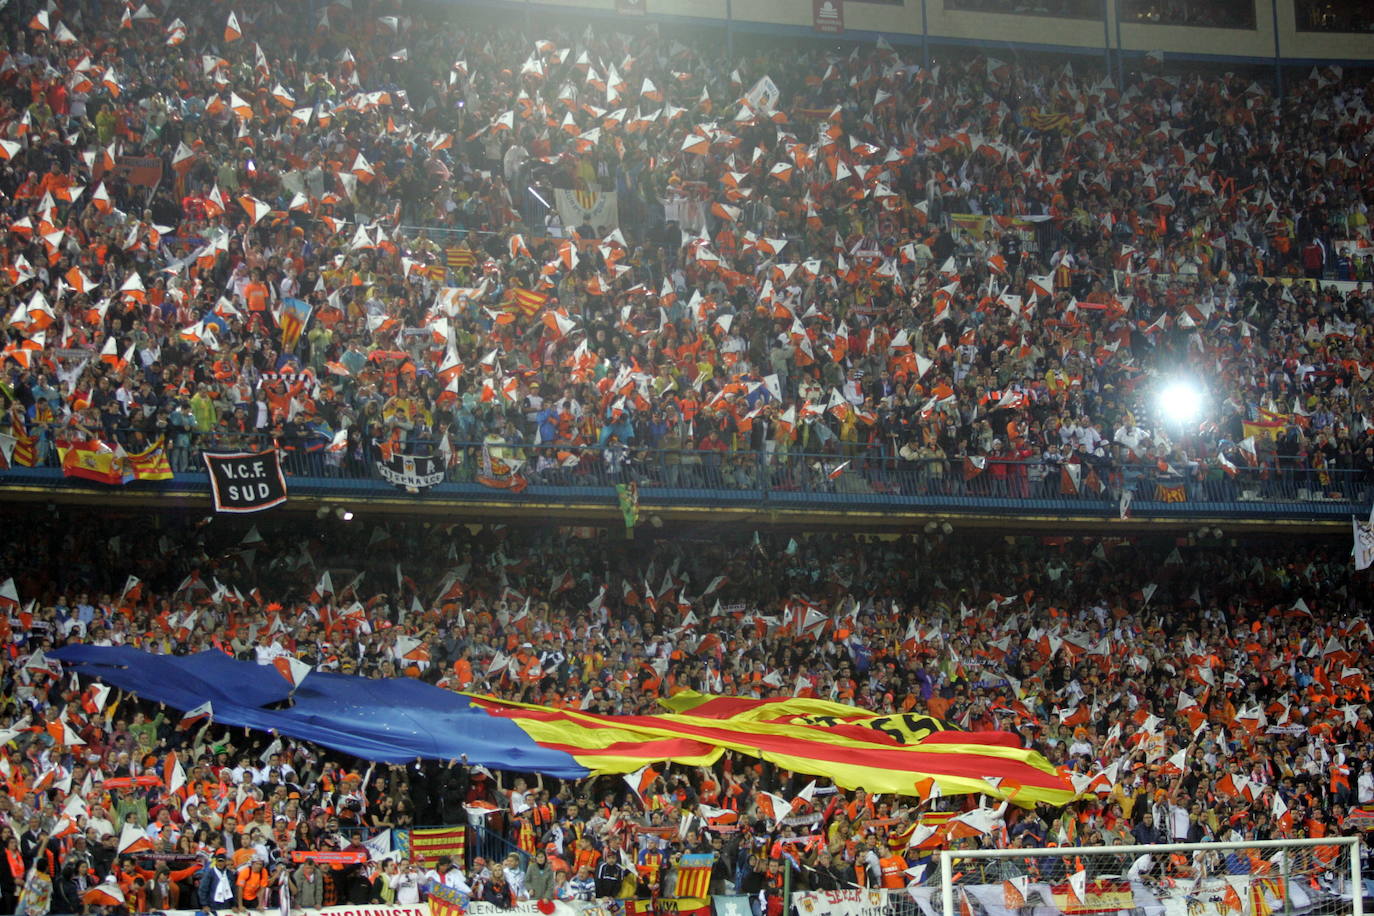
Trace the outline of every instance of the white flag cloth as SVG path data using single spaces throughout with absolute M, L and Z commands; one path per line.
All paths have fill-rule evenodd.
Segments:
M 1374 525 L 1367 521 L 1363 522 L 1352 518 L 1353 534 L 1353 546 L 1354 566 L 1357 571 L 1366 569 L 1374 564 Z

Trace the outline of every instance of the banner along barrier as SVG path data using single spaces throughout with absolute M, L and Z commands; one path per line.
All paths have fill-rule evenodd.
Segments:
M 471 901 L 464 912 L 478 916 L 575 916 L 624 916 L 623 900 L 617 902 L 622 905 L 610 906 L 595 902 L 570 901 L 545 901 L 542 905 L 537 901 L 521 901 L 514 908 L 504 909 L 483 901 Z M 434 916 L 427 901 L 413 904 L 341 906 L 316 909 L 291 909 L 291 916 Z M 152 916 L 197 916 L 200 910 L 154 910 Z M 280 908 L 272 907 L 265 910 L 250 910 L 249 913 L 262 913 L 279 916 Z

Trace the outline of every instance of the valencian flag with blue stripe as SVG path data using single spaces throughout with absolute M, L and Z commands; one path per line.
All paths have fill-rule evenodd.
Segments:
M 679 859 L 675 896 L 679 898 L 705 898 L 710 896 L 709 888 L 712 868 L 715 858 L 713 854 L 685 854 Z
M 160 437 L 144 450 L 127 454 L 127 463 L 134 480 L 171 480 L 174 476 L 166 452 L 165 438 Z
M 662 703 L 670 712 L 648 715 L 605 715 L 457 694 L 411 679 L 374 679 L 317 671 L 294 689 L 271 668 L 231 659 L 215 649 L 189 656 L 152 655 L 132 648 L 71 645 L 51 654 L 73 670 L 146 699 L 185 710 L 213 700 L 217 723 L 273 731 L 375 761 L 403 763 L 417 759 L 454 759 L 465 753 L 470 764 L 566 778 L 632 773 L 649 764 L 667 760 L 691 766 L 711 766 L 729 749 L 795 772 L 829 778 L 842 788 L 864 787 L 873 793 L 918 794 L 918 784 L 945 795 L 978 793 L 1016 800 L 1017 804 L 1066 804 L 1076 796 L 1071 784 L 1040 753 L 1021 747 L 1018 736 L 1002 731 L 960 731 L 932 718 L 915 714 L 875 716 L 870 711 L 818 699 L 759 700 L 680 693 Z M 294 704 L 278 708 L 289 695 Z
M 469 896 L 442 885 L 432 883 L 428 886 L 427 897 L 431 916 L 463 916 L 469 903 Z
M 297 298 L 285 297 L 278 316 L 278 323 L 281 334 L 283 351 L 288 352 L 294 351 L 312 315 L 313 307 L 310 303 Z

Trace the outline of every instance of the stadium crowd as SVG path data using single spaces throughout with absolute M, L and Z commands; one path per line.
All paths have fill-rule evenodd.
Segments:
M 615 463 L 615 449 L 657 450 L 646 484 L 670 483 L 678 467 L 804 453 L 919 464 L 947 481 L 960 461 L 1031 465 L 1095 470 L 1099 483 L 1133 465 L 1195 480 L 1237 471 L 1374 474 L 1368 389 L 1370 121 L 1367 75 L 1318 68 L 1281 98 L 1243 76 L 1169 75 L 1149 61 L 1120 88 L 1079 61 L 1052 65 L 964 54 L 924 70 L 895 48 L 757 50 L 727 62 L 718 46 L 640 26 L 633 33 L 549 25 L 545 36 L 468 20 L 458 28 L 432 8 L 331 4 L 309 14 L 251 1 L 234 9 L 82 6 L 58 14 L 24 0 L 5 19 L 1 167 L 6 461 L 56 466 L 62 444 L 96 438 L 135 454 L 161 443 L 175 472 L 199 471 L 198 450 L 268 444 L 319 456 L 329 473 L 371 474 L 377 458 L 475 443 L 518 445 L 530 468 L 577 470 Z M 1152 406 L 1161 379 L 1181 376 L 1206 384 L 1210 419 L 1200 428 L 1166 428 Z M 558 190 L 617 196 L 618 223 L 561 225 Z M 1297 277 L 1342 281 L 1321 286 L 1277 282 Z
M 195 470 L 198 450 L 275 441 L 366 472 L 375 457 L 469 443 L 587 456 L 619 447 L 777 456 L 799 452 L 947 463 L 966 459 L 1172 468 L 1199 475 L 1269 469 L 1374 472 L 1369 388 L 1369 85 L 1365 76 L 1323 67 L 1281 98 L 1243 77 L 1174 75 L 1148 65 L 1120 87 L 1082 67 L 962 55 L 924 70 L 887 45 L 848 52 L 766 48 L 729 62 L 717 46 L 660 31 L 453 24 L 432 8 L 363 2 L 316 7 L 10 2 L 0 26 L 0 276 L 7 464 L 54 465 L 59 442 L 97 438 L 136 453 L 161 440 L 177 474 Z M 1351 805 L 1374 802 L 1365 668 L 1371 635 L 1347 592 L 1345 545 L 1037 543 L 740 537 L 638 549 L 563 532 L 406 526 L 269 530 L 245 541 L 217 524 L 28 514 L 6 518 L 0 572 L 16 582 L 4 626 L 4 777 L 0 912 L 80 912 L 111 877 L 133 910 L 275 904 L 286 873 L 295 903 L 413 899 L 433 880 L 489 899 L 618 896 L 626 883 L 668 894 L 675 852 L 720 850 L 714 884 L 776 901 L 784 868 L 812 888 L 894 880 L 890 841 L 947 800 L 818 795 L 819 833 L 758 817 L 758 792 L 797 793 L 802 778 L 734 756 L 712 771 L 671 768 L 641 800 L 619 779 L 565 785 L 443 761 L 374 770 L 321 748 L 208 726 L 178 731 L 175 714 L 73 682 L 35 653 L 72 641 L 269 659 L 280 654 L 372 677 L 401 674 L 535 702 L 642 713 L 678 687 L 745 695 L 816 694 L 883 711 L 925 711 L 965 728 L 1005 727 L 1082 779 L 1126 761 L 1064 810 L 1010 810 L 981 843 L 1248 838 L 1352 829 Z M 350 850 L 385 826 L 462 822 L 479 801 L 502 808 L 493 823 L 535 863 L 466 861 L 428 876 L 373 861 L 316 870 L 287 853 Z M 1148 406 L 1160 375 L 1206 379 L 1214 422 L 1167 434 Z M 669 825 L 703 804 L 738 812 L 737 831 L 694 831 L 659 850 L 633 827 Z M 327 628 L 309 595 L 328 568 L 344 599 L 370 603 L 367 630 Z M 563 224 L 552 202 L 565 190 L 617 195 L 618 225 Z M 167 752 L 175 751 L 200 805 L 167 793 Z M 611 854 L 620 838 L 641 848 L 628 882 Z M 153 849 L 117 855 L 127 823 L 145 831 Z M 400 635 L 422 640 L 429 661 L 398 657 Z M 819 629 L 797 615 L 803 596 L 826 617 Z M 903 868 L 928 854 L 898 841 Z
M 79 912 L 81 894 L 112 874 L 127 896 L 155 909 L 194 899 L 214 910 L 200 868 L 227 869 L 247 904 L 269 905 L 288 874 L 298 901 L 409 900 L 429 880 L 500 901 L 502 882 L 518 897 L 672 896 L 674 857 L 687 850 L 718 853 L 711 888 L 776 899 L 784 869 L 797 887 L 901 886 L 942 845 L 1124 844 L 1327 835 L 1364 829 L 1374 790 L 1367 663 L 1373 637 L 1361 613 L 1344 543 L 1234 542 L 1209 536 L 1175 540 L 804 537 L 704 531 L 652 547 L 568 529 L 289 522 L 269 526 L 86 513 L 29 516 L 5 528 L 3 564 L 24 604 L 6 617 L 4 837 L 10 856 L 5 902 L 31 883 L 53 882 L 52 912 Z M 657 700 L 684 688 L 742 696 L 831 698 L 881 712 L 932 714 L 959 728 L 1011 730 L 1061 768 L 1085 795 L 1062 808 L 1010 806 L 974 835 L 912 833 L 937 811 L 964 812 L 975 797 L 875 797 L 822 787 L 809 802 L 797 797 L 809 778 L 732 753 L 711 769 L 669 765 L 640 796 L 619 776 L 564 782 L 440 761 L 375 767 L 311 744 L 204 723 L 181 729 L 178 714 L 65 675 L 45 653 L 73 641 L 177 653 L 217 650 L 265 665 L 284 653 L 319 668 L 374 677 L 413 676 L 450 689 L 612 713 L 655 712 Z M 485 816 L 506 877 L 482 857 L 427 876 L 381 860 L 309 867 L 291 860 L 296 851 L 354 852 L 385 827 L 465 822 Z M 151 848 L 123 857 L 115 850 L 126 823 L 146 832 Z M 790 818 L 776 823 L 758 807 L 765 791 L 796 802 Z M 190 792 L 168 793 L 169 750 L 180 760 Z M 366 618 L 327 613 L 362 600 Z M 549 556 L 564 556 L 568 571 L 549 570 Z M 319 588 L 326 569 L 339 592 Z

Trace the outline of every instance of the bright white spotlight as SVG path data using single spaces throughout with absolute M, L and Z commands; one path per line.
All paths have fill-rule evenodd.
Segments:
M 1182 381 L 1176 381 L 1171 383 L 1160 392 L 1158 401 L 1160 410 L 1168 420 L 1182 424 L 1188 423 L 1197 419 L 1201 413 L 1203 404 L 1203 391 L 1193 383 Z

